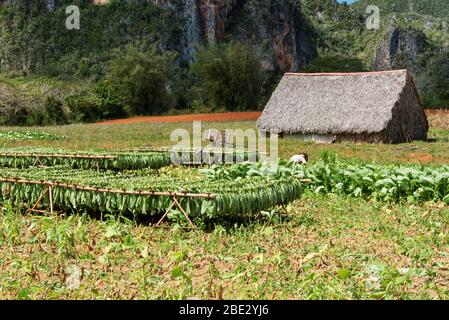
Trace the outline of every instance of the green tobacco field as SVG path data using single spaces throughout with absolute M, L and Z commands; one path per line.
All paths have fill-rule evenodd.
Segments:
M 213 206 L 188 204 L 198 229 L 187 231 L 180 228 L 182 217 L 174 217 L 167 228 L 154 228 L 152 216 L 133 216 L 132 212 L 140 213 L 143 205 L 125 196 L 108 205 L 105 199 L 94 200 L 105 213 L 101 214 L 72 205 L 72 196 L 59 193 L 58 198 L 67 202 L 66 210 L 57 210 L 53 213 L 29 213 L 22 202 L 3 198 L 0 219 L 0 297 L 8 299 L 178 299 L 182 298 L 229 299 L 447 299 L 449 280 L 449 169 L 449 114 L 434 112 L 428 115 L 431 126 L 429 141 L 398 145 L 378 145 L 343 143 L 323 146 L 286 139 L 280 141 L 280 156 L 285 159 L 298 152 L 308 152 L 312 160 L 306 168 L 282 167 L 268 178 L 262 177 L 260 167 L 217 167 L 204 171 L 200 168 L 157 168 L 152 169 L 128 168 L 140 164 L 141 160 L 116 162 L 112 169 L 125 167 L 120 179 L 111 184 L 110 177 L 118 174 L 114 171 L 100 174 L 94 169 L 81 175 L 73 162 L 55 163 L 56 167 L 28 169 L 17 168 L 17 163 L 0 159 L 8 167 L 0 169 L 0 176 L 13 176 L 38 180 L 57 176 L 64 183 L 81 183 L 128 190 L 154 189 L 158 181 L 165 181 L 158 191 L 218 192 L 219 199 L 203 201 Z M 41 128 L 2 128 L 1 133 L 14 132 L 0 137 L 0 148 L 36 148 L 76 150 L 81 155 L 96 149 L 96 154 L 110 154 L 122 149 L 171 146 L 170 133 L 177 128 L 191 129 L 191 124 L 148 124 L 118 125 L 73 125 Z M 1 192 L 23 200 L 28 194 L 35 201 L 39 190 L 22 188 L 3 183 Z M 255 128 L 255 122 L 228 122 L 224 123 L 203 123 L 203 129 Z M 293 176 L 308 178 L 313 182 L 301 187 L 302 193 L 295 189 L 285 189 L 281 182 Z M 241 215 L 250 210 L 235 203 L 250 203 L 257 201 L 257 214 Z M 269 190 L 274 184 L 278 189 L 276 199 L 265 197 L 264 190 Z M 93 201 L 87 194 L 73 197 L 75 203 Z M 30 133 L 36 131 L 51 133 L 51 138 Z M 283 200 L 290 203 L 272 207 L 269 202 L 279 203 Z M 149 204 L 154 207 L 168 205 L 162 202 Z M 124 210 L 125 214 L 116 214 L 124 207 L 137 210 Z M 159 178 L 153 181 L 155 169 Z M 87 160 L 81 167 L 91 165 Z M 300 198 L 290 202 L 297 194 Z

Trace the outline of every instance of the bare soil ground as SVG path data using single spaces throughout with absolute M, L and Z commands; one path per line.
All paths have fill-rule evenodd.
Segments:
M 431 110 L 426 110 L 426 113 L 431 127 L 436 128 L 447 130 L 449 129 L 449 109 L 435 109 Z
M 195 121 L 214 122 L 241 121 L 256 121 L 262 113 L 260 112 L 230 112 L 226 113 L 202 114 L 194 114 L 170 116 L 142 116 L 124 119 L 109 120 L 97 123 L 102 125 L 125 124 L 148 123 L 182 123 Z M 429 119 L 430 124 L 434 127 L 440 127 L 449 128 L 449 109 L 427 109 L 426 113 Z
M 122 124 L 145 123 L 170 123 L 185 122 L 200 121 L 213 122 L 236 121 L 254 121 L 258 119 L 261 113 L 262 112 L 231 112 L 227 113 L 203 114 L 176 115 L 178 116 L 143 116 L 130 118 L 126 119 L 122 119 L 106 121 L 98 123 L 99 124 L 107 125 L 112 124 Z
M 449 299 L 449 207 L 443 203 L 387 203 L 339 196 L 308 193 L 299 200 L 271 211 L 262 219 L 228 229 L 220 225 L 210 233 L 199 230 L 185 232 L 174 228 L 170 231 L 111 217 L 97 219 L 82 214 L 44 215 L 26 214 L 23 209 L 6 202 L 0 202 L 0 299 L 284 299 Z M 416 163 L 426 165 L 449 165 L 449 111 L 428 111 L 431 140 L 398 145 L 382 145 L 346 142 L 329 145 L 317 145 L 289 139 L 279 140 L 281 157 L 286 158 L 299 151 L 307 152 L 312 162 L 319 160 L 321 152 L 328 151 L 344 158 L 358 159 L 380 163 Z M 149 146 L 171 146 L 170 133 L 179 128 L 191 130 L 191 123 L 132 123 L 128 125 L 73 124 L 65 126 L 45 127 L 45 132 L 68 136 L 66 140 L 31 140 L 17 141 L 0 138 L 1 144 L 6 147 L 29 146 L 81 150 L 125 149 Z M 224 120 L 203 124 L 204 129 L 255 128 L 254 121 L 219 122 Z M 3 127 L 2 131 L 38 130 L 34 128 Z M 160 122 L 161 117 L 154 117 L 151 121 Z M 202 115 L 191 115 L 197 121 Z

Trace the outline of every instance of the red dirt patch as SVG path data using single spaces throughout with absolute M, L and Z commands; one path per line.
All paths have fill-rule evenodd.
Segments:
M 434 158 L 431 154 L 423 153 L 410 153 L 409 156 L 411 158 L 417 160 L 417 161 L 426 163 L 427 162 L 431 162 L 435 159 Z
M 144 123 L 173 123 L 197 121 L 214 122 L 237 121 L 255 121 L 260 117 L 261 112 L 231 112 L 227 113 L 201 114 L 194 114 L 171 116 L 145 116 L 123 119 L 105 121 L 97 123 L 103 125 L 123 124 Z M 437 109 L 431 110 L 427 109 L 426 113 L 429 118 L 429 122 L 433 128 L 445 130 L 449 127 L 449 109 Z
M 232 113 L 226 113 L 204 114 L 195 114 L 172 116 L 144 116 L 131 118 L 106 121 L 97 123 L 103 125 L 122 124 L 145 123 L 168 123 L 187 122 L 198 121 L 213 122 L 236 121 L 254 121 L 258 119 L 262 112 L 234 112 Z

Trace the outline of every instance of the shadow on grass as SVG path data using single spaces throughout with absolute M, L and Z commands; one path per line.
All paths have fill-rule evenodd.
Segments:
M 218 226 L 224 229 L 228 232 L 240 228 L 251 230 L 257 227 L 275 225 L 292 222 L 300 224 L 307 223 L 307 221 L 303 221 L 297 217 L 293 217 L 289 215 L 280 207 L 276 207 L 274 210 L 253 214 L 244 214 L 237 216 L 225 216 L 218 218 L 208 218 L 190 217 L 196 229 L 208 233 L 213 232 Z M 106 222 L 110 220 L 111 218 L 124 223 L 132 223 L 133 225 L 147 227 L 156 227 L 156 224 L 160 221 L 164 214 L 162 211 L 151 215 L 147 215 L 141 214 L 135 215 L 129 212 L 112 214 L 103 212 L 83 209 L 71 209 L 60 207 L 54 207 L 54 215 L 63 218 L 73 215 L 76 216 L 85 216 L 93 220 Z M 179 212 L 174 211 L 165 218 L 161 224 L 161 227 L 171 229 L 182 229 L 189 230 L 190 225 L 186 218 Z M 21 213 L 26 213 L 30 206 L 22 204 L 19 209 Z M 44 215 L 50 215 L 50 211 L 45 208 L 40 209 L 48 212 L 44 213 L 36 213 L 28 212 L 29 214 Z

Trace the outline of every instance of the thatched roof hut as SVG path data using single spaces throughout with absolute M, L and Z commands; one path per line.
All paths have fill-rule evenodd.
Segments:
M 413 76 L 406 70 L 360 73 L 299 74 L 289 73 L 284 76 L 264 110 L 257 123 L 258 128 L 264 131 L 292 135 L 302 139 L 320 142 L 332 142 L 341 140 L 392 143 L 399 143 L 426 139 L 429 126 L 426 115 L 422 107 L 418 91 Z

